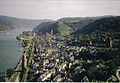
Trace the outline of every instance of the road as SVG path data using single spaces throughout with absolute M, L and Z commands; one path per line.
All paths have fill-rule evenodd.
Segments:
M 15 68 L 15 72 L 10 78 L 10 80 L 9 78 L 7 82 L 20 82 L 20 79 L 19 78 L 21 73 L 22 67 L 22 58 L 17 66 L 16 70 Z M 27 81 L 26 78 L 27 80 L 27 75 L 29 74 L 27 74 L 29 70 L 29 66 L 26 70 L 26 71 L 22 79 L 22 81 L 26 82 Z M 29 59 L 30 57 L 29 62 L 32 58 L 32 55 L 34 51 L 34 47 L 35 43 L 33 41 L 32 44 L 32 49 Z
M 22 61 L 21 59 L 16 69 L 15 68 L 15 72 L 10 78 L 7 82 L 19 82 L 20 81 L 19 78 L 21 72 L 20 72 L 22 69 Z
M 28 64 L 28 66 L 29 66 L 32 59 L 32 56 L 34 52 L 34 47 L 35 43 L 33 41 L 32 43 L 32 47 L 29 59 Z M 29 71 L 29 67 L 27 67 L 27 68 L 22 80 L 23 82 L 27 82 L 28 73 Z

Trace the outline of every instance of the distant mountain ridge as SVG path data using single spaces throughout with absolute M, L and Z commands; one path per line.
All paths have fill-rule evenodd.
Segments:
M 108 32 L 108 31 L 110 32 L 114 31 L 112 32 L 118 31 L 119 33 L 120 29 L 120 16 L 108 16 L 92 17 L 74 17 L 66 18 L 62 18 L 56 21 L 50 20 L 39 20 L 23 19 L 17 18 L 5 16 L 0 16 L 0 31 L 11 30 L 13 30 L 17 28 L 18 29 L 23 29 L 23 30 L 27 28 L 34 29 L 33 31 L 34 31 L 39 34 L 43 33 L 44 35 L 46 32 L 50 33 L 52 29 L 53 30 L 53 34 L 58 36 L 62 36 L 63 37 L 69 35 L 78 35 L 91 33 L 97 30 L 102 30 Z
M 22 29 L 27 28 L 32 28 L 33 29 L 34 28 L 41 23 L 44 22 L 51 21 L 46 19 L 47 20 L 39 20 L 25 19 L 18 18 L 6 16 L 0 16 L 0 31 L 11 30 L 12 30 L 16 28 L 24 28 Z

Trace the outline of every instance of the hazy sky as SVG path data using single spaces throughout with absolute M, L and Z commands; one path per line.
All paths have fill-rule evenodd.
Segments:
M 0 15 L 5 15 L 15 17 L 31 19 L 56 19 L 64 17 L 77 17 L 94 16 L 111 15 L 120 15 L 120 0 L 0 0 Z

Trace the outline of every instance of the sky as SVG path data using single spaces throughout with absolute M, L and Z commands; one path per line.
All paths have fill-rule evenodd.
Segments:
M 60 18 L 67 17 L 88 17 L 95 16 L 112 15 L 120 15 L 120 0 L 0 0 L 0 15 L 10 16 L 19 18 L 32 19 L 52 19 L 56 20 Z

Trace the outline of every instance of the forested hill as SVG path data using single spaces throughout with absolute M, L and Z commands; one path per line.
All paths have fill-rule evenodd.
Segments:
M 85 26 L 81 29 L 79 29 L 73 33 L 75 35 L 86 34 L 97 31 L 97 30 L 107 32 L 112 32 L 110 33 L 116 32 L 120 32 L 120 16 L 115 16 L 113 17 L 108 17 L 97 20 Z
M 83 26 L 87 25 L 100 18 L 103 18 L 101 17 L 84 17 L 86 18 L 81 17 L 78 17 L 74 18 L 63 18 L 56 21 L 51 21 L 42 23 L 35 28 L 34 31 L 38 33 L 38 34 L 41 33 L 46 34 L 44 33 L 49 32 L 49 34 L 51 30 L 53 30 L 55 35 L 57 35 L 55 34 L 63 36 L 68 35 L 79 29 L 85 27 Z
M 74 18 L 63 18 L 57 21 L 57 27 L 59 34 L 59 35 L 63 36 L 68 35 L 78 30 L 79 29 L 81 29 L 85 26 L 93 22 L 98 19 L 103 18 L 101 17 L 78 17 Z
M 38 25 L 43 22 L 50 21 L 48 20 L 37 20 L 27 19 L 23 19 L 11 17 L 5 16 L 0 16 L 0 31 L 11 30 L 15 29 L 16 28 L 24 28 L 22 29 L 27 28 L 32 28 L 32 29 L 36 27 Z
M 95 31 L 101 29 L 104 31 L 112 30 L 111 31 L 114 29 L 114 31 L 118 31 L 119 30 L 120 18 L 119 16 L 102 16 L 100 17 L 84 17 L 68 18 L 64 18 L 60 19 L 55 22 L 56 21 L 51 22 L 53 21 L 49 22 L 46 22 L 39 25 L 33 30 L 38 33 L 41 33 L 46 34 L 44 33 L 49 32 L 49 34 L 51 30 L 55 31 L 53 33 L 56 35 L 60 36 L 73 35 L 78 35 L 90 33 Z
M 51 30 L 54 30 L 55 33 L 57 33 L 56 29 L 55 31 L 56 27 L 56 22 L 54 21 L 50 21 L 48 22 L 44 22 L 40 24 L 35 28 L 33 30 L 38 34 L 42 34 L 40 33 L 45 34 L 47 32 L 49 32 L 50 34 Z

